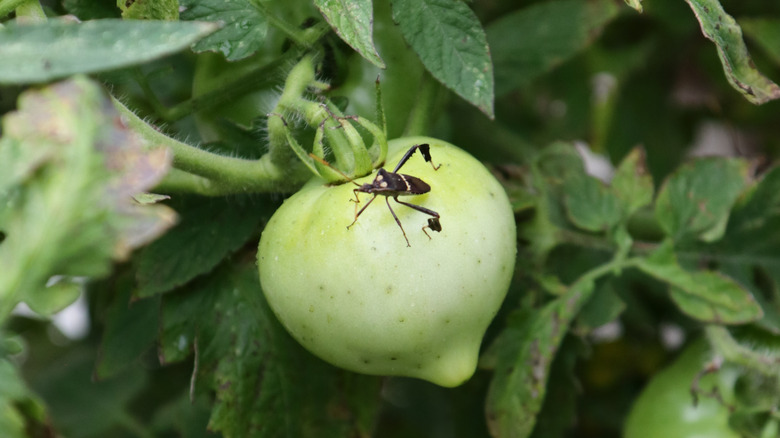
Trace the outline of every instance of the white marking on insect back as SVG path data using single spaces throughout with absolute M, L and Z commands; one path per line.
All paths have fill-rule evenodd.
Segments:
M 405 175 L 398 175 L 404 183 L 406 187 L 406 191 L 411 191 L 411 187 L 409 183 L 404 176 Z

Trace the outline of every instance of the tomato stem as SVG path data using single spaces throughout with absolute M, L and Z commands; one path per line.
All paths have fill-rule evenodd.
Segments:
M 757 371 L 766 376 L 770 376 L 776 378 L 780 378 L 779 357 L 770 353 L 763 354 L 741 345 L 731 334 L 725 326 L 713 324 L 711 324 L 705 327 L 705 332 L 708 339 L 713 348 L 728 361 L 738 364 Z
M 270 153 L 257 160 L 244 159 L 216 154 L 179 141 L 169 137 L 145 122 L 120 102 L 114 99 L 115 106 L 122 115 L 125 123 L 134 131 L 141 135 L 150 147 L 161 146 L 169 148 L 174 153 L 173 166 L 191 176 L 187 176 L 176 172 L 162 182 L 162 187 L 176 188 L 192 192 L 217 196 L 234 193 L 282 191 L 293 190 L 302 184 L 306 178 L 295 174 L 296 168 L 281 168 L 272 162 Z

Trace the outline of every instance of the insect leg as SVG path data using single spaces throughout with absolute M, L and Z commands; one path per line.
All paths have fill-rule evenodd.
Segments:
M 397 173 L 399 169 L 403 166 L 414 153 L 419 148 L 425 160 L 431 164 L 435 171 L 442 165 L 436 166 L 432 163 L 432 159 L 430 153 L 430 149 L 429 144 L 421 144 L 419 145 L 415 145 L 408 150 L 399 162 L 393 172 L 393 173 Z
M 377 195 L 378 194 L 374 194 L 374 197 L 370 200 L 355 214 L 355 218 L 351 224 L 347 226 L 347 230 L 348 229 L 357 222 L 358 218 L 367 207 L 376 199 Z M 356 196 L 357 198 L 357 193 Z
M 441 225 L 439 221 L 440 215 L 434 211 L 421 206 L 401 201 L 396 198 L 394 198 L 396 202 L 409 207 L 426 214 L 427 214 L 433 217 L 428 219 L 428 225 L 422 227 L 423 231 L 430 240 L 431 237 L 426 230 L 426 228 L 430 229 L 439 233 L 442 229 Z
M 440 216 L 437 212 L 418 205 L 413 204 L 398 200 L 399 199 L 395 198 L 393 199 L 398 203 L 409 207 L 438 219 Z
M 422 145 L 418 145 L 418 147 L 425 161 L 429 162 L 432 166 L 434 170 L 438 170 L 441 166 L 441 163 L 437 166 L 434 165 L 430 154 L 430 149 L 428 144 L 420 144 Z
M 428 225 L 423 226 L 422 229 L 423 231 L 429 239 L 430 241 L 431 237 L 426 230 L 426 228 L 438 232 L 440 232 L 442 229 L 439 219 L 440 218 L 429 218 L 428 221 Z
M 402 232 L 407 244 L 407 247 L 411 247 L 405 232 L 400 221 L 394 212 L 389 203 L 389 197 L 386 197 L 386 202 L 389 209 L 396 222 L 402 231 Z

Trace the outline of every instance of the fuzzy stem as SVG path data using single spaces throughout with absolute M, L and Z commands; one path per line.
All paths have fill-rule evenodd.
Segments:
M 720 354 L 727 360 L 758 371 L 765 376 L 769 376 L 776 377 L 780 376 L 780 358 L 757 352 L 743 346 L 738 343 L 724 326 L 711 324 L 706 327 L 705 331 L 707 338 L 716 351 Z
M 126 124 L 134 131 L 141 135 L 149 145 L 168 147 L 174 154 L 173 164 L 176 168 L 213 181 L 212 183 L 205 185 L 201 182 L 202 189 L 214 195 L 248 192 L 265 192 L 294 190 L 306 180 L 296 173 L 293 167 L 281 168 L 271 161 L 270 155 L 266 154 L 258 160 L 251 160 L 225 156 L 212 153 L 170 138 L 147 124 L 121 103 L 114 98 L 115 106 L 123 116 Z

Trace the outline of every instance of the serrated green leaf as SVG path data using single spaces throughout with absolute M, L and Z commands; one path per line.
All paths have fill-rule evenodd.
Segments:
M 197 52 L 209 51 L 222 53 L 228 61 L 236 61 L 248 57 L 261 48 L 265 41 L 268 29 L 268 23 L 266 17 L 247 0 L 181 0 L 181 4 L 184 9 L 181 13 L 181 20 L 202 21 L 220 23 L 222 27 L 193 46 L 193 50 Z
M 52 275 L 77 276 L 99 276 L 105 274 L 114 260 L 124 260 L 133 249 L 155 238 L 175 221 L 172 211 L 164 206 L 139 206 L 131 196 L 157 183 L 168 169 L 170 158 L 166 150 L 145 150 L 143 141 L 123 126 L 108 97 L 100 87 L 82 77 L 41 89 L 28 91 L 20 96 L 18 110 L 7 114 L 3 119 L 4 136 L 0 141 L 0 200 L 9 208 L 0 219 L 6 237 L 0 246 L 0 263 L 4 271 L 0 279 L 0 319 L 18 302 L 30 297 L 39 305 L 50 308 L 63 300 L 50 294 L 51 303 L 45 303 L 46 294 L 55 290 L 44 290 Z
M 169 291 L 188 282 L 196 277 L 212 270 L 220 261 L 243 245 L 257 229 L 263 216 L 269 214 L 268 210 L 260 207 L 249 200 L 218 198 L 192 198 L 181 201 L 177 201 L 172 204 L 180 214 L 182 221 L 165 235 L 142 250 L 136 259 L 138 287 L 135 295 L 142 298 Z
M 572 428 L 572 424 L 576 424 L 578 417 L 579 398 L 582 385 L 577 366 L 581 364 L 581 349 L 578 345 L 581 341 L 571 335 L 570 337 L 565 338 L 552 364 L 546 390 L 547 392 L 542 408 L 536 419 L 536 423 L 530 438 L 564 437 Z
M 556 0 L 532 5 L 506 15 L 492 23 L 487 29 L 487 40 L 490 46 L 495 68 L 496 92 L 499 96 L 519 86 L 527 83 L 564 62 L 592 43 L 606 24 L 616 16 L 619 9 L 612 0 L 601 0 L 586 2 L 575 0 Z
M 158 333 L 160 306 L 160 300 L 159 296 L 141 300 L 132 300 L 133 280 L 123 279 L 115 289 L 116 297 L 108 310 L 97 362 L 95 369 L 95 374 L 98 379 L 113 377 L 131 365 L 145 352 L 153 346 Z
M 377 52 L 372 39 L 373 29 L 373 13 L 371 0 L 314 0 L 315 5 L 338 35 L 351 47 L 367 60 L 380 68 L 385 68 L 385 64 Z
M 128 21 L 109 19 L 88 21 L 79 23 L 61 19 L 51 19 L 46 22 L 26 25 L 12 24 L 0 29 L 0 80 L 0 84 L 24 84 L 42 82 L 80 73 L 91 73 L 125 67 L 150 61 L 181 50 L 215 30 L 216 26 L 210 23 L 192 23 L 132 20 Z
M 290 337 L 276 320 L 263 298 L 255 264 L 248 262 L 224 266 L 193 288 L 164 296 L 161 346 L 164 351 L 191 350 L 196 351 L 198 386 L 204 383 L 216 392 L 216 401 L 208 427 L 230 437 L 317 437 L 368 436 L 375 420 L 380 379 L 351 373 L 333 367 L 307 353 Z
M 526 226 L 518 228 L 518 232 L 530 242 L 532 246 L 530 250 L 539 261 L 545 259 L 550 250 L 560 243 L 560 236 L 559 229 L 569 227 L 567 220 L 565 207 L 563 203 L 565 182 L 570 179 L 582 177 L 585 173 L 582 159 L 572 143 L 556 142 L 545 147 L 535 159 L 532 168 L 534 189 L 538 192 L 535 202 L 536 213 L 532 222 Z
M 780 65 L 780 44 L 777 43 L 780 41 L 780 19 L 776 18 L 745 18 L 739 19 L 738 23 L 741 27 L 747 37 L 754 41 L 773 59 L 776 64 Z
M 122 11 L 122 18 L 126 19 L 147 20 L 179 20 L 179 7 L 178 0 L 117 0 L 117 5 Z
M 429 72 L 438 80 L 492 119 L 494 115 L 494 87 L 493 68 L 490 57 L 490 52 L 483 28 L 472 10 L 464 2 L 447 0 L 392 0 L 392 12 L 394 21 L 398 23 L 406 40 L 418 55 Z
M 762 310 L 749 291 L 731 279 L 716 271 L 687 271 L 678 264 L 671 239 L 667 241 L 648 257 L 640 260 L 637 267 L 644 272 L 670 285 L 670 295 L 672 299 L 684 313 L 701 321 L 722 324 L 742 324 L 758 320 L 763 316 Z
M 731 208 L 746 184 L 748 166 L 745 160 L 721 158 L 707 158 L 688 163 L 682 166 L 665 181 L 659 192 L 655 208 L 655 216 L 663 230 L 676 241 L 695 239 L 714 241 L 720 237 L 725 229 Z
M 623 217 L 623 211 L 619 200 L 611 190 L 600 181 L 593 177 L 586 175 L 581 175 L 566 180 L 564 187 L 565 193 L 564 201 L 569 219 L 578 227 L 587 231 L 598 232 L 606 231 L 618 224 Z
M 523 313 L 509 322 L 497 341 L 495 372 L 489 388 L 486 404 L 488 426 L 493 436 L 520 438 L 529 436 L 533 429 L 539 412 L 545 399 L 547 384 L 552 363 L 571 322 L 592 293 L 594 286 L 592 282 L 578 282 L 569 289 L 566 294 L 546 304 L 543 308 Z
M 756 299 L 761 305 L 765 316 L 760 322 L 761 326 L 780 334 L 780 302 L 775 291 L 780 290 L 780 167 L 774 167 L 767 172 L 747 190 L 741 196 L 735 205 L 723 238 L 716 242 L 706 245 L 687 246 L 681 250 L 696 256 L 698 260 L 708 260 L 717 262 L 719 269 L 751 288 Z
M 641 208 L 651 203 L 653 199 L 654 189 L 653 180 L 646 167 L 646 157 L 644 149 L 637 147 L 630 152 L 622 161 L 616 170 L 615 174 L 611 182 L 611 186 L 614 192 L 621 201 L 627 216 L 629 216 Z
M 742 31 L 736 21 L 724 11 L 718 0 L 686 0 L 700 24 L 703 34 L 716 45 L 717 51 L 727 78 L 732 87 L 739 91 L 750 103 L 761 104 L 780 98 L 780 87 L 758 71 L 753 62 L 742 38 Z

